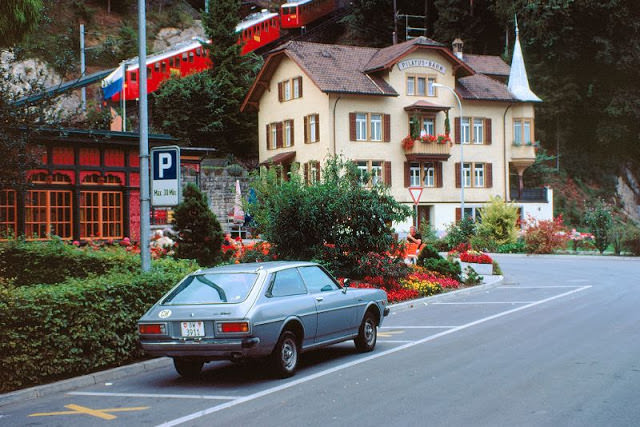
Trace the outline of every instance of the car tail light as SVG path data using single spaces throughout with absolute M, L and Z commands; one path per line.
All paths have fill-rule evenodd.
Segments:
M 217 323 L 217 332 L 222 333 L 249 333 L 249 323 L 245 321 L 242 322 L 225 322 Z
M 142 334 L 146 335 L 155 334 L 157 335 L 162 334 L 166 334 L 166 329 L 165 324 L 140 324 L 139 327 L 139 333 Z

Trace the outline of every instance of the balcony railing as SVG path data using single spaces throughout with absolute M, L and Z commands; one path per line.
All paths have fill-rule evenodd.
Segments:
M 510 198 L 512 201 L 531 202 L 540 202 L 545 203 L 549 202 L 548 197 L 548 193 L 547 188 L 527 188 L 520 191 L 516 188 L 512 188 L 510 191 Z
M 426 143 L 419 140 L 414 140 L 413 147 L 409 149 L 401 148 L 407 156 L 413 155 L 426 156 L 431 156 L 439 158 L 443 160 L 447 160 L 450 156 L 451 148 L 451 143 L 443 143 L 443 144 L 434 142 Z

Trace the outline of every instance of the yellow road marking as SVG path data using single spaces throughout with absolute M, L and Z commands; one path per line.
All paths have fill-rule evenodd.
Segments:
M 65 405 L 70 411 L 65 411 L 42 413 L 38 413 L 30 414 L 29 417 L 42 416 L 69 415 L 82 414 L 94 416 L 102 419 L 109 420 L 117 418 L 115 415 L 109 414 L 113 412 L 120 412 L 137 411 L 149 409 L 150 407 L 146 406 L 142 407 L 116 408 L 97 409 L 93 409 L 73 404 Z
M 388 330 L 390 331 L 378 332 L 378 336 L 381 337 L 391 337 L 394 335 L 401 334 L 405 332 L 404 330 Z

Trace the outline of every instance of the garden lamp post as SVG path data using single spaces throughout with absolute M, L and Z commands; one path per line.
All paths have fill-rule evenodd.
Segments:
M 460 117 L 460 128 L 456 130 L 460 136 L 460 173 L 461 199 L 460 203 L 461 207 L 461 219 L 464 219 L 465 215 L 464 186 L 465 188 L 464 173 L 464 153 L 463 146 L 464 148 L 463 127 L 463 111 L 462 107 L 461 102 L 456 92 L 451 87 L 441 84 L 437 83 L 433 83 L 433 87 L 438 87 L 446 89 L 452 93 L 456 100 L 458 104 Z

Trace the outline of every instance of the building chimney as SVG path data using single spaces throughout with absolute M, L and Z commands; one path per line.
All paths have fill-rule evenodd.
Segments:
M 463 60 L 463 49 L 464 43 L 460 38 L 456 38 L 453 42 L 452 44 L 453 48 L 453 52 L 455 55 L 457 57 L 461 60 Z

